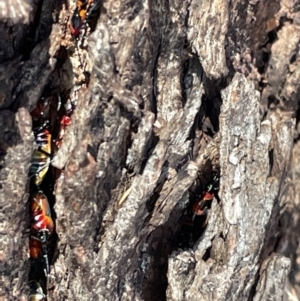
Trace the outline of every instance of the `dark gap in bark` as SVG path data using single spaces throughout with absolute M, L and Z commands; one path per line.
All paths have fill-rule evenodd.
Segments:
M 119 72 L 117 68 L 116 59 L 114 53 L 111 53 L 111 58 L 113 65 L 113 71 L 115 76 L 116 74 L 117 79 L 120 80 L 120 77 Z
M 187 99 L 186 87 L 185 83 L 185 79 L 188 75 L 189 67 L 189 59 L 185 61 L 181 64 L 183 65 L 181 74 L 180 79 L 182 95 L 181 99 L 182 105 L 182 107 L 184 107 L 186 103 Z
M 29 25 L 30 33 L 27 35 L 22 47 L 21 46 L 22 52 L 22 61 L 27 61 L 33 50 L 35 46 L 39 43 L 43 41 L 47 41 L 47 47 L 50 48 L 50 43 L 49 36 L 51 32 L 53 23 L 54 21 L 52 17 L 53 10 L 54 6 L 54 2 L 49 2 L 42 0 L 42 4 L 38 6 L 37 11 L 35 14 L 35 21 Z M 18 91 L 21 78 L 24 74 L 16 72 L 12 77 L 12 80 L 16 83 L 12 91 L 12 98 L 13 100 L 7 108 L 9 110 L 16 113 L 18 109 L 23 106 L 28 107 L 28 100 L 24 99 L 24 91 Z M 44 4 L 45 6 L 50 5 L 50 10 L 46 8 L 47 14 L 43 14 L 43 8 Z M 45 68 L 49 68 L 48 63 L 41 67 L 41 71 Z M 62 3 L 56 8 L 58 9 L 62 9 Z
M 280 230 L 280 232 L 276 240 L 274 247 L 274 251 L 275 253 L 277 249 L 278 251 L 278 248 L 281 242 L 283 235 L 283 231 L 282 233 L 283 228 L 282 227 L 281 220 L 282 216 L 278 221 L 278 227 Z
M 193 127 L 191 129 L 189 137 L 192 141 L 190 157 L 194 160 L 198 153 L 200 148 L 204 147 L 216 134 L 219 130 L 219 118 L 220 110 L 222 102 L 220 94 L 221 90 L 226 83 L 222 81 L 212 81 L 207 79 L 204 74 L 203 80 L 205 91 L 214 91 L 212 95 L 204 94 L 202 97 L 202 103 L 198 113 L 196 115 Z
M 150 140 L 150 145 L 145 153 L 146 153 L 145 158 L 142 163 L 141 165 L 140 174 L 142 174 L 145 167 L 148 161 L 148 159 L 152 154 L 155 149 L 155 148 L 159 141 L 159 137 L 153 134 L 151 139 Z
M 167 278 L 168 258 L 172 251 L 172 240 L 169 238 L 173 236 L 174 230 L 173 220 L 171 216 L 165 224 L 158 227 L 152 232 L 148 241 L 147 242 L 148 246 L 147 250 L 144 254 L 140 254 L 141 261 L 143 261 L 143 256 L 146 258 L 151 258 L 151 262 L 146 268 L 144 273 L 144 277 L 142 281 L 142 294 L 143 300 L 148 301 L 156 300 L 161 301 L 166 301 L 166 291 L 168 283 Z
M 57 70 L 61 69 L 66 62 L 69 58 L 69 56 L 68 51 L 65 46 L 61 46 L 58 50 L 55 56 L 54 56 L 57 60 L 56 64 L 56 68 Z
M 94 147 L 89 144 L 87 146 L 87 152 L 92 155 L 95 161 L 97 161 L 97 151 Z
M 209 213 L 210 212 L 206 211 L 211 209 L 211 202 L 208 201 L 205 207 L 205 211 L 206 210 L 204 214 L 200 216 L 196 216 L 193 222 L 192 236 L 192 240 L 193 242 L 192 246 L 194 246 L 196 242 L 200 239 L 206 228 L 208 221 L 209 217 Z
M 127 166 L 126 163 L 126 159 L 128 154 L 128 150 L 130 149 L 133 142 L 133 138 L 132 136 L 136 133 L 137 133 L 138 126 L 138 122 L 134 117 L 132 114 L 127 114 L 127 112 L 126 111 L 124 115 L 122 112 L 122 109 L 121 111 L 121 115 L 129 120 L 131 125 L 130 129 L 127 131 L 126 135 L 122 144 L 124 147 L 124 155 L 121 161 L 120 167 L 121 169 Z
M 164 182 L 161 175 L 158 181 L 158 184 L 149 200 L 147 200 L 146 205 L 147 209 L 149 213 L 152 212 L 155 206 L 155 204 L 160 195 L 160 193 L 164 185 Z
M 195 185 L 192 186 L 190 191 L 192 191 L 195 195 L 199 197 L 204 190 L 210 185 L 213 184 L 214 186 L 214 192 L 216 195 L 219 188 L 219 176 L 220 172 L 218 168 L 214 167 L 211 160 L 207 160 L 201 171 L 198 172 L 198 176 L 196 180 Z
M 222 104 L 221 93 L 220 95 L 221 90 L 225 88 L 226 84 L 225 80 L 221 79 L 217 80 L 211 80 L 205 77 L 203 82 L 205 90 L 205 94 L 203 98 L 202 107 L 204 113 L 205 119 L 202 124 L 202 130 L 208 134 L 208 135 L 212 136 L 219 131 L 219 121 L 220 109 Z
M 35 37 L 35 44 L 37 44 L 49 37 L 52 29 L 52 25 L 54 24 L 54 20 L 53 17 L 55 8 L 58 11 L 62 9 L 62 4 L 60 0 L 58 3 L 54 0 L 48 1 L 42 0 L 42 4 L 40 13 L 37 15 L 39 16 L 38 25 Z
M 280 22 L 280 26 L 279 24 L 277 32 L 278 31 L 282 29 L 282 27 L 286 24 L 284 23 L 288 23 L 293 24 L 294 22 L 295 21 L 291 18 L 288 18 L 290 17 L 286 14 L 282 16 L 281 16 L 279 20 Z
M 188 140 L 191 140 L 191 147 L 190 151 L 189 156 L 191 160 L 195 160 L 199 150 L 199 140 L 200 140 L 202 136 L 201 131 L 201 119 L 202 119 L 200 114 L 201 110 L 201 106 L 198 113 L 196 114 L 193 125 L 191 128 L 188 138 Z M 187 63 L 189 64 L 189 69 L 191 72 L 194 65 L 197 72 L 199 69 L 199 77 L 201 77 L 201 82 L 203 82 L 203 69 L 200 63 L 198 56 L 193 54 L 193 57 L 189 59 Z M 186 98 L 187 96 L 187 90 L 191 88 L 193 84 L 191 74 L 190 76 L 188 72 L 186 72 L 185 77 L 183 80 L 184 85 L 184 89 L 183 92 L 185 96 Z M 204 97 L 203 95 L 202 99 L 198 101 L 203 101 Z
M 299 221 L 295 221 L 295 220 L 291 214 L 297 210 L 297 205 L 294 204 L 292 208 L 288 208 L 284 212 L 279 221 L 279 226 L 282 227 L 285 232 L 282 232 L 279 239 L 283 239 L 281 242 L 278 240 L 275 246 L 275 252 L 281 254 L 286 257 L 291 259 L 291 269 L 289 275 L 289 280 L 293 286 L 296 286 L 298 281 L 297 276 L 299 272 L 299 268 L 297 252 L 294 251 L 297 249 L 298 244 L 298 240 L 297 235 L 292 237 L 291 233 L 287 234 L 288 232 L 295 230 L 299 228 Z M 285 238 L 286 234 L 289 237 L 288 242 Z M 293 230 L 289 228 L 292 223 L 293 225 Z M 283 246 L 282 241 L 285 241 L 284 245 Z M 289 204 L 284 204 L 287 205 Z
M 296 51 L 292 56 L 290 60 L 290 64 L 291 64 L 295 63 L 297 59 L 297 55 L 298 51 Z
M 199 129 L 200 117 L 200 113 L 198 112 L 195 117 L 193 125 L 191 128 L 189 135 L 188 140 L 191 140 L 191 144 L 189 156 L 190 158 L 190 160 L 195 160 L 198 154 L 200 146 L 199 143 L 200 138 L 201 140 L 202 135 L 201 131 Z
M 178 221 L 179 225 L 178 229 L 173 236 L 173 250 L 192 248 L 195 243 L 202 235 L 208 219 L 207 212 L 211 206 L 211 201 L 207 202 L 204 215 L 196 216 L 192 221 L 192 206 L 197 202 L 208 185 L 212 180 L 214 175 L 219 174 L 219 170 L 214 170 L 212 162 L 207 161 L 207 163 L 200 172 L 195 184 L 191 187 L 189 197 L 189 202 L 181 211 L 181 217 Z M 213 95 L 205 94 L 199 111 L 195 119 L 194 124 L 190 133 L 189 139 L 192 139 L 192 145 L 193 151 L 191 155 L 192 159 L 198 154 L 201 139 L 205 138 L 203 132 L 209 137 L 213 137 L 219 129 L 219 122 L 218 118 L 220 113 L 221 100 L 220 93 L 221 89 L 227 84 L 223 80 L 215 81 L 203 77 L 203 73 L 201 73 L 204 84 L 205 91 L 214 91 Z M 185 95 L 188 88 L 192 86 L 191 79 L 188 78 L 188 73 L 186 71 L 184 82 L 185 89 L 183 89 Z M 188 71 L 187 64 L 191 64 L 189 67 L 195 66 L 194 60 L 198 58 L 193 57 L 187 61 L 185 67 Z M 203 72 L 200 63 L 199 64 L 200 72 Z M 214 99 L 214 101 L 210 101 L 210 99 Z
M 221 232 L 220 231 L 219 236 L 223 241 L 226 241 L 226 235 L 225 237 L 223 232 Z
M 109 95 L 107 99 L 107 103 L 110 103 L 113 99 L 113 95 L 111 95 L 113 94 Z
M 269 159 L 270 165 L 270 169 L 271 171 L 274 163 L 274 149 L 271 149 L 269 152 Z
M 161 37 L 158 37 L 159 40 L 153 56 L 155 55 L 153 62 L 153 68 L 151 73 L 152 77 L 152 93 L 150 99 L 150 108 L 149 108 L 157 117 L 157 107 L 156 105 L 157 101 L 156 97 L 157 93 L 157 69 L 159 57 L 161 53 L 162 46 Z M 153 44 L 156 45 L 156 43 Z
M 149 1 L 149 28 L 148 32 L 152 33 L 150 38 L 149 38 L 152 57 L 151 66 L 152 88 L 149 101 L 149 110 L 155 114 L 155 118 L 157 115 L 157 105 L 156 107 L 157 101 L 156 97 L 157 95 L 157 84 L 158 62 L 161 55 L 163 43 L 163 34 L 161 30 L 162 27 L 166 26 L 164 23 L 167 14 L 161 15 L 157 12 L 157 6 L 161 7 L 164 3 L 154 2 Z
M 31 52 L 37 43 L 37 36 L 38 32 L 37 32 L 39 27 L 42 9 L 43 4 L 44 0 L 39 0 L 38 2 L 36 11 L 34 15 L 34 19 L 32 23 L 28 26 L 28 33 L 27 33 L 25 42 L 23 46 L 23 55 L 22 60 L 25 61 L 29 60 Z M 49 32 L 48 37 L 50 33 L 51 32 Z M 51 30 L 51 25 L 50 28 Z
M 280 22 L 279 26 L 273 30 L 267 33 L 267 37 L 266 41 L 262 44 L 260 46 L 258 49 L 261 51 L 261 56 L 258 60 L 257 58 L 256 67 L 258 68 L 258 72 L 263 75 L 266 71 L 269 66 L 269 62 L 271 57 L 271 44 L 274 44 L 278 39 L 277 31 L 278 32 L 283 26 L 283 24 L 284 23 Z M 262 79 L 259 83 L 260 92 L 261 91 L 266 87 L 268 86 L 268 84 L 263 82 Z
M 210 255 L 212 247 L 208 247 L 210 248 L 206 249 L 206 251 L 202 257 L 202 260 L 206 262 L 210 257 Z
M 299 124 L 300 120 L 300 107 L 299 107 L 296 112 L 296 117 L 295 115 L 296 121 L 295 129 L 296 128 L 297 130 L 297 125 Z M 294 138 L 294 144 L 295 144 L 299 141 L 300 137 L 299 131 L 294 131 L 299 134 Z
M 195 214 L 195 206 L 199 201 L 203 200 L 204 194 L 208 190 L 212 189 L 213 195 L 217 195 L 218 185 L 218 180 L 215 182 L 212 175 L 216 174 L 214 171 L 210 171 L 210 178 L 204 178 L 204 180 L 198 179 L 194 185 L 190 188 L 189 193 L 189 199 L 188 203 L 185 208 L 181 209 L 181 217 L 178 222 L 180 225 L 177 232 L 174 235 L 172 239 L 173 241 L 173 250 L 183 249 L 187 249 L 192 248 L 202 235 L 205 230 L 208 220 L 212 202 L 212 198 L 205 201 L 201 203 L 201 209 L 203 212 L 201 215 Z M 209 188 L 210 185 L 215 185 L 214 187 Z
M 269 109 L 273 109 L 277 107 L 279 104 L 280 103 L 276 96 L 272 95 L 269 95 L 268 98 L 268 107 Z
M 266 234 L 264 238 L 264 242 L 262 244 L 262 250 L 260 254 L 259 261 L 260 264 L 273 252 L 275 251 L 275 247 L 277 242 L 280 235 L 282 235 L 282 229 L 280 228 L 278 223 L 280 218 L 280 210 L 278 201 L 277 197 L 274 201 L 274 205 L 272 208 L 272 212 L 271 212 L 268 224 L 266 226 Z
M 121 111 L 120 109 L 121 115 L 121 116 L 129 120 L 131 126 L 130 129 L 133 133 L 137 133 L 138 129 L 138 126 L 140 122 L 140 119 L 136 118 L 131 112 L 127 111 L 125 106 L 118 102 L 119 106 L 120 104 Z
M 151 233 L 146 242 L 148 246 L 144 252 L 141 252 L 140 256 L 142 263 L 144 260 L 144 273 L 145 277 L 142 282 L 142 287 L 143 296 L 145 301 L 157 299 L 158 300 L 166 300 L 167 276 L 168 258 L 172 252 L 178 250 L 191 249 L 204 232 L 207 220 L 207 214 L 200 215 L 192 219 L 193 212 L 192 209 L 193 204 L 199 200 L 199 195 L 191 192 L 189 195 L 189 200 L 188 204 L 184 205 L 178 203 L 172 211 L 166 223 L 158 227 Z M 205 182 L 206 187 L 213 183 L 218 190 L 218 182 L 210 178 Z M 209 210 L 212 198 L 204 204 L 205 209 Z M 147 256 L 151 258 L 149 266 L 147 264 Z M 210 250 L 206 254 L 209 258 L 210 254 Z M 204 185 L 201 180 L 199 185 Z M 211 171 L 212 175 L 216 173 Z M 205 189 L 202 188 L 202 194 Z M 207 188 L 208 191 L 213 188 Z M 164 181 L 159 181 L 160 183 Z M 159 194 L 159 190 L 158 193 L 157 198 Z
M 189 90 L 193 88 L 194 85 L 193 80 L 193 73 L 197 73 L 200 82 L 202 82 L 203 76 L 203 69 L 201 64 L 197 55 L 193 54 L 190 57 L 188 54 L 193 52 L 188 48 L 190 46 L 186 45 L 184 49 L 187 53 L 187 54 L 188 58 L 184 61 L 182 65 L 183 65 L 181 76 L 181 87 L 183 99 L 182 98 L 183 106 L 184 106 L 189 95 Z
M 16 146 L 22 139 L 17 128 L 15 122 L 13 125 L 13 128 L 10 130 L 5 131 L 3 136 L 2 139 L 2 143 L 0 143 L 0 156 L 3 158 L 0 158 L 0 163 L 4 165 L 1 166 L 5 167 L 5 157 L 10 146 L 11 147 Z M 5 111 L 5 110 L 6 109 L 2 110 Z
M 257 66 L 258 70 L 259 73 L 262 74 L 266 71 L 267 65 L 269 61 L 270 57 L 270 52 L 266 51 L 267 50 L 262 50 L 262 53 L 260 63 L 261 63 L 260 66 Z M 266 83 L 264 83 L 261 81 L 260 80 L 259 85 L 262 89 L 263 88 L 266 86 Z
M 267 34 L 268 40 L 266 44 L 266 45 L 269 44 L 274 44 L 274 41 L 275 43 L 278 39 L 278 34 L 277 36 L 278 29 L 280 26 L 279 27 L 271 31 Z
M 255 280 L 251 288 L 249 295 L 248 301 L 253 301 L 254 296 L 255 298 L 256 293 L 256 289 L 260 278 L 259 271 L 258 271 L 256 275 L 254 280 Z

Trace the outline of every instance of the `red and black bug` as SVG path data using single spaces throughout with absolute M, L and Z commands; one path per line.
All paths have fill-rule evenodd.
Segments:
M 192 211 L 193 215 L 192 219 L 194 220 L 196 216 L 200 216 L 208 214 L 207 213 L 207 209 L 210 205 L 215 195 L 215 193 L 219 188 L 218 181 L 219 183 L 219 177 L 215 176 L 212 183 L 208 187 L 201 195 L 200 198 L 193 202 L 192 207 Z
M 54 223 L 52 219 L 51 214 L 50 208 L 48 200 L 46 196 L 42 191 L 38 191 L 32 198 L 30 204 L 31 218 L 32 216 L 31 227 L 31 235 L 29 244 L 30 254 L 31 259 L 37 259 L 44 258 L 45 268 L 45 275 L 49 274 L 50 268 L 49 270 L 48 250 L 47 246 L 48 240 L 54 230 Z
M 70 27 L 70 31 L 73 36 L 77 37 L 80 33 L 80 31 L 84 23 L 85 23 L 88 12 L 89 9 L 94 1 L 92 0 L 77 0 L 76 5 L 76 9 L 75 9 L 71 19 Z
M 214 197 L 214 192 L 210 190 L 206 190 L 208 191 L 203 192 L 202 197 L 201 195 L 200 199 L 193 203 L 192 208 L 193 215 L 193 219 L 197 216 L 205 215 L 207 212 L 207 207 L 208 203 L 212 201 Z
M 32 219 L 31 227 L 32 229 L 32 233 L 48 232 L 48 235 L 51 235 L 54 229 L 54 223 L 52 219 L 51 214 L 50 208 L 48 200 L 46 196 L 42 191 L 38 191 L 32 198 L 31 200 L 30 207 Z
M 71 21 L 69 26 L 71 34 L 75 37 L 79 37 L 81 29 L 85 28 L 85 33 L 87 28 L 86 24 L 88 24 L 92 32 L 95 28 L 96 24 L 98 18 L 100 14 L 100 10 L 101 0 L 77 0 L 76 4 L 76 8 L 72 16 Z
M 219 188 L 219 177 L 215 175 L 210 185 L 208 185 L 207 189 L 201 192 L 200 196 L 195 193 L 190 192 L 190 202 L 186 209 L 186 210 L 182 217 L 182 221 L 181 228 L 178 234 L 178 246 L 181 248 L 192 247 L 195 242 L 201 235 L 208 221 L 208 211 L 211 206 L 213 200 L 216 196 L 218 200 L 218 198 L 216 194 Z
M 48 170 L 51 161 L 52 141 L 52 136 L 49 130 L 46 128 L 48 123 L 46 121 L 39 129 L 35 130 L 36 143 L 38 144 L 38 149 L 33 152 L 29 174 L 30 177 L 34 177 L 34 181 L 35 185 L 39 186 L 43 180 Z

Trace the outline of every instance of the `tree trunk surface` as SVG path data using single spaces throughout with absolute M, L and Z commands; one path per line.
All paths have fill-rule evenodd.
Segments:
M 284 0 L 269 1 L 183 0 L 105 0 L 93 0 L 100 10 L 77 39 L 70 34 L 69 25 L 76 6 L 76 0 L 2 0 L 0 14 L 0 213 L 0 300 L 38 300 L 29 298 L 33 264 L 29 255 L 29 242 L 31 218 L 29 203 L 34 189 L 42 189 L 49 201 L 56 230 L 49 241 L 50 274 L 44 279 L 33 279 L 40 283 L 48 300 L 166 300 L 170 301 L 223 300 L 298 300 L 300 296 L 300 249 L 298 243 L 300 224 L 300 151 L 299 140 L 300 60 L 300 2 Z M 43 96 L 49 99 L 47 118 L 54 139 L 59 127 L 61 107 L 70 102 L 73 106 L 70 125 L 66 127 L 60 149 L 53 147 L 50 167 L 41 185 L 36 188 L 28 175 L 33 152 L 37 147 L 33 130 L 32 112 Z M 207 192 L 212 196 L 198 215 L 193 209 Z

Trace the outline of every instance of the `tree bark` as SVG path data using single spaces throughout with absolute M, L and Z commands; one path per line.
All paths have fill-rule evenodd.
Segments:
M 44 289 L 48 300 L 245 300 L 292 300 L 291 295 L 300 296 L 297 265 L 299 218 L 299 193 L 296 184 L 299 179 L 298 146 L 298 118 L 300 83 L 299 25 L 300 3 L 284 0 L 273 1 L 271 8 L 268 1 L 214 0 L 100 1 L 100 17 L 94 20 L 96 27 L 87 28 L 86 36 L 76 40 L 70 34 L 68 25 L 76 5 L 75 1 L 64 2 L 35 0 L 19 1 L 5 0 L 0 15 L 0 31 L 3 38 L 0 47 L 0 225 L 1 300 L 26 300 L 29 292 L 30 259 L 28 254 L 30 219 L 28 203 L 32 190 L 28 173 L 36 144 L 32 130 L 31 112 L 46 91 L 51 99 L 49 118 L 50 128 L 55 129 L 59 125 L 57 107 L 60 99 L 76 104 L 60 148 L 54 153 L 50 169 L 41 187 L 48 196 L 55 223 L 51 249 L 51 270 Z M 215 179 L 219 178 L 219 186 L 203 220 L 189 218 L 190 207 Z M 191 225 L 186 232 L 187 220 Z

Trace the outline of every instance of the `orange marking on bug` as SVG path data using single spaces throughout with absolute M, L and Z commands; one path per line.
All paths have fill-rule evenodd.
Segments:
M 35 231 L 39 231 L 44 230 L 49 231 L 49 235 L 50 234 L 52 233 L 54 229 L 54 225 L 53 221 L 51 217 L 51 213 L 47 197 L 40 191 L 39 191 L 31 201 L 31 213 L 33 218 L 32 227 Z
M 80 33 L 81 28 L 85 21 L 89 10 L 91 6 L 94 1 L 93 0 L 83 1 L 78 0 L 76 3 L 76 7 L 71 18 L 71 23 L 70 21 L 69 27 L 70 31 L 73 36 L 78 36 Z

